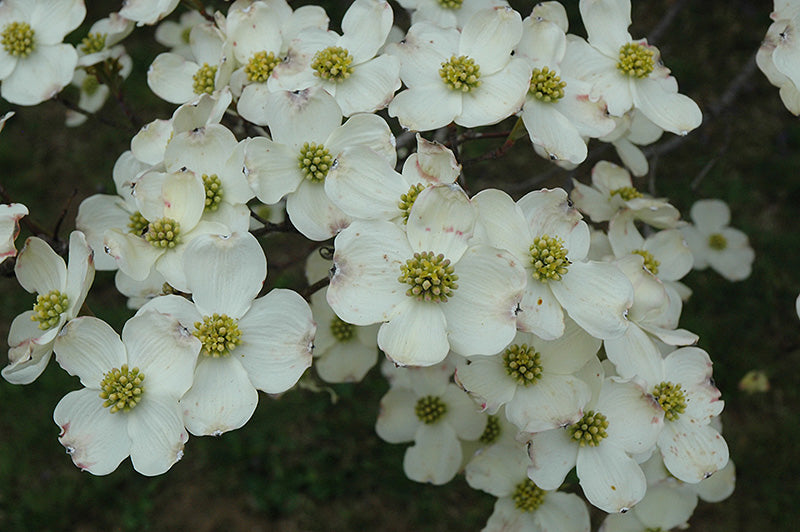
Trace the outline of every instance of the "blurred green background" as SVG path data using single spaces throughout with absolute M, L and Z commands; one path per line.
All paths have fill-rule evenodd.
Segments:
M 800 125 L 781 104 L 777 90 L 749 65 L 768 27 L 771 1 L 634 1 L 632 35 L 637 38 L 665 29 L 654 41 L 682 87 L 704 110 L 707 122 L 684 141 L 651 160 L 651 174 L 636 184 L 671 199 L 685 216 L 696 198 L 722 198 L 732 207 L 733 226 L 746 231 L 757 254 L 751 278 L 731 284 L 711 271 L 693 272 L 684 280 L 695 292 L 685 308 L 681 326 L 700 334 L 700 344 L 715 360 L 715 379 L 727 404 L 721 420 L 738 475 L 736 493 L 722 504 L 700 504 L 690 525 L 697 531 L 798 530 L 800 519 L 796 506 L 800 480 L 799 442 L 800 323 L 793 307 L 800 287 Z M 328 394 L 294 389 L 277 400 L 263 395 L 253 419 L 243 428 L 218 438 L 190 438 L 184 459 L 158 479 L 135 474 L 127 460 L 113 475 L 99 478 L 76 470 L 59 443 L 51 412 L 62 396 L 80 385 L 52 363 L 38 382 L 21 388 L 0 380 L 0 530 L 190 530 L 339 531 L 362 530 L 407 531 L 480 530 L 491 512 L 494 498 L 468 488 L 461 477 L 441 488 L 407 481 L 402 471 L 403 446 L 385 444 L 373 433 L 378 401 L 388 387 L 374 369 L 361 384 L 334 386 L 340 400 L 333 405 Z M 131 135 L 91 120 L 77 130 L 63 127 L 64 108 L 53 101 L 31 108 L 16 108 L 0 100 L 0 112 L 18 112 L 0 135 L 0 180 L 14 200 L 28 204 L 34 221 L 50 229 L 66 208 L 62 239 L 72 229 L 78 202 L 94 193 L 114 191 L 110 172 L 117 156 L 128 147 Z M 532 181 L 549 186 L 569 186 L 570 177 L 588 180 L 589 163 L 572 172 L 558 171 L 534 155 L 527 140 L 520 140 L 502 159 L 465 166 L 465 178 L 473 193 L 488 186 L 514 186 L 521 197 L 520 182 Z M 168 117 L 174 108 L 152 96 L 144 81 L 146 68 L 161 48 L 152 41 L 153 28 L 141 28 L 126 43 L 137 67 L 125 86 L 129 104 L 144 121 Z M 264 239 L 270 265 L 269 286 L 301 286 L 300 260 L 309 245 L 292 236 Z M 113 276 L 99 273 L 88 302 L 93 311 L 119 329 L 130 314 L 113 288 Z M 0 279 L 0 334 L 5 338 L 13 316 L 31 307 L 33 299 L 9 277 Z M 768 392 L 750 395 L 737 389 L 738 381 L 751 369 L 766 371 L 772 385 Z M 92 2 L 86 24 L 69 38 L 78 41 L 93 21 L 119 6 L 119 2 Z M 470 143 L 462 157 L 466 160 L 498 147 L 500 140 Z M 582 34 L 575 2 L 566 2 L 573 32 Z M 332 20 L 339 20 L 349 2 L 326 2 Z M 723 108 L 716 108 L 736 77 L 741 75 L 732 102 Z M 592 143 L 590 159 L 614 158 L 613 151 Z M 125 119 L 112 100 L 103 111 L 117 122 Z M 526 16 L 533 2 L 511 2 Z

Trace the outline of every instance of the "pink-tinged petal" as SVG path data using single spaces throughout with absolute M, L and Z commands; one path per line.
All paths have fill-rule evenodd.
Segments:
M 323 143 L 334 129 L 341 125 L 342 113 L 334 98 L 321 88 L 310 88 L 302 91 L 291 92 L 285 91 L 271 93 L 265 101 L 265 112 L 266 124 L 269 125 L 273 140 L 299 150 L 305 142 Z
M 448 342 L 446 330 L 447 325 L 439 303 L 408 299 L 398 307 L 393 316 L 380 329 L 378 335 L 378 345 L 396 365 L 429 366 L 439 363 L 447 356 L 450 347 Z
M 396 172 L 383 156 L 366 146 L 356 145 L 345 149 L 336 159 L 325 179 L 325 192 L 334 203 L 348 215 L 359 218 L 391 220 L 400 216 L 401 212 L 398 206 L 401 195 L 408 193 L 408 186 L 402 176 Z
M 512 495 L 517 485 L 526 480 L 526 468 L 530 462 L 525 447 L 519 444 L 510 445 L 504 443 L 490 446 L 478 453 L 470 460 L 465 469 L 466 482 L 474 489 L 478 489 L 497 497 L 508 497 Z
M 10 329 L 8 341 L 10 348 L 8 353 L 9 365 L 3 368 L 2 375 L 7 381 L 13 384 L 30 384 L 39 377 L 46 368 L 53 350 L 54 341 L 61 324 L 47 331 L 41 331 L 38 327 L 38 322 L 31 319 L 34 311 L 27 311 L 17 316 L 12 322 Z
M 532 463 L 528 468 L 527 475 L 532 480 L 541 488 L 547 490 L 554 490 L 561 486 L 567 474 L 575 466 L 579 447 L 570 437 L 567 431 L 559 428 L 534 434 L 530 437 L 528 450 Z
M 427 131 L 440 128 L 450 123 L 462 113 L 462 105 L 463 93 L 451 90 L 440 81 L 437 83 L 410 88 L 396 94 L 388 108 L 389 116 L 397 118 L 403 128 L 414 131 Z
M 472 235 L 477 215 L 476 210 L 462 189 L 456 185 L 443 185 L 428 188 L 420 192 L 411 209 L 407 224 L 408 240 L 413 250 L 419 252 L 431 251 L 437 254 L 441 253 L 453 263 L 457 263 L 467 248 L 467 242 Z
M 429 425 L 425 424 L 420 425 L 416 433 L 415 445 L 406 450 L 403 463 L 404 472 L 408 478 L 415 481 L 440 485 L 447 483 L 456 475 L 463 459 L 461 445 L 453 429 L 449 424 L 440 422 Z
M 364 222 L 356 220 L 335 239 L 334 270 L 327 293 L 328 302 L 338 316 L 348 323 L 367 325 L 388 320 L 394 313 L 396 307 L 409 299 L 406 295 L 407 285 L 399 282 L 398 278 L 401 274 L 401 267 L 413 254 L 403 230 L 390 222 Z
M 466 356 L 479 354 L 487 355 L 496 353 L 509 344 L 516 334 L 517 315 L 526 281 L 526 271 L 510 253 L 487 246 L 479 245 L 468 248 L 455 267 L 458 277 L 458 287 L 442 309 L 447 321 L 448 338 L 453 351 Z
M 406 388 L 397 387 L 389 390 L 380 401 L 379 413 L 376 423 L 376 431 L 379 437 L 389 443 L 405 443 L 413 440 L 417 430 L 421 423 L 414 410 L 418 398 L 411 390 Z
M 25 290 L 31 293 L 46 294 L 53 290 L 65 291 L 67 274 L 67 268 L 63 259 L 43 240 L 37 237 L 28 237 L 23 248 L 19 253 L 15 265 L 15 273 L 18 281 Z
M 604 340 L 605 349 L 608 358 L 614 365 L 619 376 L 626 379 L 638 376 L 652 387 L 662 381 L 663 375 L 663 370 L 661 353 L 647 333 L 634 323 L 630 323 L 629 327 L 621 337 Z
M 345 213 L 328 198 L 323 183 L 315 183 L 306 180 L 300 183 L 296 191 L 287 197 L 286 210 L 290 220 L 297 230 L 312 241 L 323 241 L 335 236 L 352 222 L 352 218 Z
M 602 444 L 596 447 L 584 447 L 578 452 L 576 468 L 584 494 L 590 503 L 608 513 L 626 512 L 643 498 L 647 488 L 645 476 L 640 467 L 622 448 L 610 443 Z
M 99 396 L 98 389 L 84 389 L 71 392 L 61 399 L 55 409 L 53 419 L 60 428 L 59 442 L 64 446 L 77 467 L 96 475 L 105 475 L 114 471 L 123 460 L 130 455 L 131 441 L 128 435 L 128 420 L 125 413 L 112 413 L 102 406 L 103 401 Z
M 182 104 L 196 97 L 193 86 L 193 78 L 199 68 L 199 64 L 187 60 L 180 55 L 169 53 L 163 53 L 156 57 L 147 72 L 147 83 L 151 90 L 159 97 L 173 104 Z
M 250 380 L 257 389 L 270 393 L 281 393 L 291 388 L 311 364 L 313 338 L 316 327 L 308 304 L 294 291 L 283 289 L 276 289 L 254 301 L 248 312 L 240 319 L 238 324 L 242 334 L 242 342 L 233 352 L 231 356 L 238 359 L 250 376 Z
M 460 386 L 470 393 L 479 404 L 481 408 L 489 414 L 496 414 L 500 407 L 512 400 L 518 385 L 508 375 L 500 356 L 475 356 L 468 359 L 463 358 L 459 361 L 456 371 L 455 377 Z
M 344 342 L 339 342 L 330 347 L 325 354 L 314 362 L 314 366 L 321 379 L 328 383 L 360 382 L 371 368 L 375 366 L 378 358 L 377 344 L 370 347 L 363 345 L 358 340 Z
M 633 303 L 633 289 L 627 278 L 614 264 L 591 261 L 586 262 L 575 262 L 569 266 L 569 270 L 561 281 L 548 283 L 555 296 L 573 320 L 590 334 L 598 338 L 607 339 L 621 336 L 627 329 L 626 313 Z
M 557 530 L 563 530 L 573 532 L 590 532 L 589 512 L 584 501 L 574 493 L 551 492 L 546 494 L 544 502 L 532 515 L 533 521 L 542 531 Z
M 553 340 L 563 336 L 565 326 L 564 315 L 561 305 L 552 292 L 548 283 L 529 278 L 520 305 L 520 311 L 517 315 L 517 326 L 520 331 L 532 333 L 543 339 Z
M 631 5 L 630 0 L 580 0 L 580 12 L 586 28 L 589 42 L 599 50 L 609 56 L 614 57 L 618 54 L 620 46 L 632 40 L 626 29 L 631 25 Z
M 451 425 L 459 438 L 468 441 L 477 440 L 481 436 L 485 429 L 487 421 L 487 415 L 482 412 L 477 404 L 471 399 L 467 393 L 454 384 L 447 384 L 446 388 L 441 397 L 442 401 L 447 405 L 447 411 L 442 420 Z
M 126 349 L 120 337 L 111 326 L 99 319 L 87 316 L 74 319 L 66 324 L 56 339 L 54 347 L 57 361 L 65 371 L 71 375 L 77 375 L 85 387 L 99 389 L 105 374 L 114 368 L 119 368 L 128 361 Z
M 180 407 L 183 414 L 184 424 L 190 433 L 197 436 L 206 435 L 218 435 L 241 427 L 250 419 L 258 403 L 258 393 L 251 383 L 245 370 L 235 356 L 215 358 L 201 356 L 197 363 L 192 386 L 180 400 Z
M 153 311 L 140 313 L 126 322 L 122 332 L 122 341 L 127 349 L 129 367 L 139 367 L 145 377 L 145 385 L 148 392 L 167 397 L 173 397 L 176 401 L 192 385 L 193 371 L 201 345 L 199 340 L 190 333 L 174 316 Z
M 582 417 L 584 407 L 592 397 L 589 387 L 579 379 L 568 375 L 558 375 L 545 372 L 538 381 L 526 386 L 519 386 L 513 399 L 506 406 L 506 417 L 523 432 L 539 432 L 566 426 L 576 422 Z
M 458 124 L 465 127 L 476 127 L 494 124 L 517 112 L 522 108 L 529 86 L 531 74 L 531 68 L 526 60 L 519 58 L 514 58 L 501 70 L 491 75 L 481 77 L 481 85 L 476 89 L 464 94 L 461 113 L 453 120 Z
M 130 454 L 134 469 L 142 475 L 151 476 L 163 474 L 182 458 L 184 445 L 188 439 L 177 398 L 160 396 L 148 389 L 144 393 L 142 401 L 128 415 L 128 431 L 131 442 Z
M 287 194 L 295 191 L 304 178 L 298 164 L 299 151 L 294 151 L 291 147 L 273 142 L 262 137 L 249 140 L 245 148 L 244 173 L 259 200 L 270 205 L 276 203 Z
M 37 47 L 32 53 L 23 59 L 18 61 L 16 67 L 9 76 L 5 78 L 0 86 L 0 96 L 9 102 L 20 105 L 35 105 L 53 97 L 71 82 L 77 61 L 77 53 L 72 46 L 65 44 Z
M 647 452 L 652 449 L 664 424 L 663 411 L 655 399 L 634 382 L 617 382 L 607 378 L 603 383 L 599 398 L 596 404 L 595 410 L 605 415 L 609 424 L 607 430 L 609 442 L 632 454 Z
M 713 474 L 727 464 L 729 457 L 728 447 L 724 439 L 717 430 L 708 425 L 701 425 L 694 420 L 687 418 L 679 418 L 678 420 L 665 423 L 664 429 L 658 439 L 658 444 L 666 467 L 677 479 L 690 483 L 697 483 Z
M 578 164 L 585 160 L 588 153 L 586 143 L 570 120 L 559 112 L 558 108 L 551 102 L 541 102 L 530 96 L 523 107 L 522 118 L 532 143 L 542 147 L 548 154 L 551 160 L 563 160 Z
M 591 336 L 568 317 L 565 321 L 564 335 L 551 341 L 536 338 L 532 343 L 541 356 L 541 363 L 547 372 L 566 375 L 576 372 L 591 360 L 595 359 L 601 344 L 601 340 Z
M 138 281 L 146 279 L 150 273 L 156 261 L 163 253 L 162 249 L 154 247 L 143 238 L 115 229 L 107 230 L 104 237 L 104 251 L 114 259 L 121 271 L 130 277 Z
M 456 159 L 452 151 L 440 143 L 427 141 L 417 133 L 417 153 L 410 155 L 404 163 L 402 173 L 406 181 L 410 183 L 451 184 L 456 180 L 461 172 L 461 166 Z
M 347 116 L 362 112 L 370 113 L 387 107 L 395 92 L 401 86 L 399 74 L 400 66 L 399 60 L 395 57 L 387 55 L 383 55 L 354 67 L 352 75 L 345 81 L 337 85 L 335 98 L 341 109 L 342 115 Z
M 395 139 L 389 126 L 384 119 L 377 115 L 369 114 L 359 114 L 349 118 L 343 125 L 333 130 L 325 141 L 325 145 L 335 157 L 345 149 L 352 146 L 366 146 L 382 156 L 391 166 L 395 165 L 397 156 L 395 146 Z
M 6 204 L 0 205 L 0 235 L 4 235 L 9 238 L 4 242 L 0 241 L 0 261 L 7 257 L 16 255 L 16 250 L 14 242 L 19 233 L 19 219 L 28 214 L 28 208 L 21 204 L 13 203 L 15 204 Z M 4 121 L 0 118 L 0 132 Z
M 684 135 L 696 128 L 702 123 L 702 113 L 696 103 L 688 97 L 679 93 L 665 91 L 662 84 L 655 79 L 645 78 L 634 83 L 633 100 L 636 107 L 649 119 L 654 123 L 665 130 L 680 135 Z
M 521 16 L 517 11 L 506 7 L 491 9 L 483 9 L 479 11 L 464 25 L 459 43 L 458 54 L 467 56 L 475 60 L 476 64 L 480 66 L 482 76 L 494 74 L 507 65 L 511 51 L 522 38 L 523 28 Z
M 384 44 L 393 22 L 393 14 L 391 6 L 386 1 L 372 0 L 356 0 L 346 11 L 342 20 L 343 35 L 337 44 L 347 49 L 353 57 L 356 64 L 362 63 L 373 57 Z
M 238 319 L 242 317 L 262 288 L 267 272 L 267 260 L 257 239 L 249 232 L 222 235 L 207 234 L 197 237 L 186 247 L 183 258 L 187 281 L 195 303 L 202 314 L 209 315 L 214 313 L 225 314 L 232 318 Z M 209 277 L 208 272 L 217 272 Z
M 478 210 L 478 222 L 483 228 L 488 239 L 487 243 L 495 247 L 509 251 L 513 256 L 520 260 L 529 257 L 529 249 L 533 239 L 521 210 L 507 193 L 496 189 L 486 189 L 475 195 L 472 199 Z

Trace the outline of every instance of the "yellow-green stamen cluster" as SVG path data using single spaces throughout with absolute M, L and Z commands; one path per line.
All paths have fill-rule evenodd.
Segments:
M 67 295 L 62 293 L 58 290 L 51 290 L 46 294 L 38 296 L 33 308 L 33 313 L 30 320 L 39 322 L 38 328 L 41 330 L 47 330 L 57 325 L 62 314 L 67 310 L 69 301 Z
M 105 374 L 100 384 L 101 393 L 99 395 L 101 399 L 104 399 L 103 406 L 110 407 L 111 414 L 121 411 L 127 412 L 137 406 L 141 399 L 144 389 L 142 383 L 145 378 L 144 374 L 140 372 L 138 366 L 129 370 L 128 364 L 123 364 L 120 369 L 114 368 Z
M 338 83 L 343 81 L 349 77 L 353 71 L 352 63 L 354 59 L 349 53 L 347 49 L 336 46 L 332 46 L 316 53 L 312 61 L 311 68 L 315 71 L 315 75 L 329 81 L 333 81 Z
M 202 174 L 202 179 L 205 190 L 205 210 L 213 212 L 218 209 L 223 197 L 223 189 L 221 181 L 216 174 L 209 175 L 205 174 Z
M 407 223 L 409 217 L 410 211 L 420 192 L 425 191 L 426 186 L 422 184 L 416 184 L 411 186 L 407 192 L 401 196 L 398 206 L 403 215 L 404 223 Z
M 261 51 L 255 53 L 249 60 L 245 67 L 244 71 L 248 79 L 253 82 L 266 82 L 274 69 L 282 60 L 272 52 Z
M 81 91 L 90 96 L 94 95 L 100 87 L 100 83 L 97 77 L 91 74 L 87 74 L 83 80 L 81 84 Z
M 539 508 L 544 501 L 546 492 L 540 488 L 530 479 L 526 479 L 516 486 L 512 495 L 512 499 L 517 509 L 523 512 L 532 512 Z
M 670 421 L 675 421 L 685 412 L 686 406 L 686 395 L 682 388 L 679 384 L 674 384 L 670 382 L 663 382 L 655 386 L 652 394 L 661 406 L 665 413 L 665 418 Z
M 420 421 L 426 424 L 432 424 L 437 422 L 447 411 L 447 406 L 439 396 L 426 396 L 419 399 L 415 406 L 415 413 Z
M 82 39 L 80 46 L 82 52 L 88 55 L 102 51 L 105 47 L 107 35 L 103 33 L 90 33 Z
M 543 282 L 551 280 L 558 281 L 567 273 L 570 262 L 567 258 L 568 251 L 564 246 L 564 242 L 558 237 L 551 237 L 546 234 L 535 238 L 533 243 L 530 247 L 531 261 L 533 268 L 532 274 L 533 278 Z
M 605 416 L 601 413 L 589 409 L 578 422 L 570 426 L 568 430 L 572 439 L 579 443 L 582 447 L 588 445 L 593 447 L 599 445 L 600 442 L 608 436 L 606 430 L 609 424 Z
M 4 27 L 0 37 L 0 42 L 6 52 L 10 55 L 17 57 L 27 57 L 35 48 L 35 40 L 34 38 L 35 32 L 27 22 L 11 22 Z
M 181 32 L 181 41 L 186 44 L 190 44 L 190 37 L 192 28 L 191 26 L 186 28 Z
M 660 263 L 649 251 L 642 249 L 638 250 L 635 250 L 631 253 L 639 255 L 643 257 L 644 261 L 643 265 L 648 271 L 654 275 L 658 274 Z
M 405 295 L 415 297 L 421 301 L 446 302 L 458 286 L 455 281 L 459 278 L 454 272 L 454 268 L 451 264 L 449 259 L 445 259 L 443 254 L 434 255 L 434 252 L 416 252 L 413 257 L 407 260 L 405 265 L 400 266 L 402 275 L 398 277 L 398 281 L 411 285 Z
M 442 63 L 439 72 L 441 78 L 444 83 L 453 90 L 465 92 L 469 92 L 481 85 L 480 76 L 480 68 L 472 58 L 463 55 L 457 57 L 454 55 L 449 60 Z
M 520 385 L 526 386 L 535 383 L 541 376 L 542 372 L 541 359 L 540 354 L 526 344 L 513 344 L 506 348 L 502 356 L 504 365 L 508 374 Z
M 438 0 L 438 2 L 442 8 L 451 9 L 455 9 L 453 10 L 460 9 L 462 6 L 463 0 Z
M 172 219 L 166 217 L 149 223 L 147 227 L 147 231 L 144 235 L 146 240 L 154 247 L 159 248 L 169 249 L 173 248 L 180 243 L 180 226 L 178 222 Z
M 130 233 L 140 236 L 144 234 L 148 227 L 149 223 L 138 210 L 129 216 L 129 222 L 127 225 Z
M 499 438 L 502 431 L 498 417 L 499 416 L 489 414 L 485 428 L 479 439 L 480 443 L 487 445 L 494 443 Z
M 220 357 L 229 355 L 241 342 L 241 332 L 238 326 L 238 320 L 231 318 L 224 314 L 215 313 L 211 316 L 204 316 L 202 322 L 196 322 L 194 325 L 196 330 L 192 333 L 202 342 L 202 351 L 205 355 L 213 357 Z
M 342 319 L 335 315 L 330 324 L 330 329 L 333 336 L 339 341 L 346 341 L 352 339 L 355 333 L 355 326 L 342 320 Z
M 709 248 L 720 251 L 727 248 L 727 240 L 721 233 L 715 233 L 710 235 L 708 241 Z
M 628 201 L 637 198 L 643 197 L 643 194 L 636 189 L 637 188 L 630 186 L 622 187 L 615 189 L 610 192 L 610 196 L 619 195 L 624 201 Z
M 555 71 L 545 66 L 542 69 L 534 68 L 529 88 L 529 93 L 539 100 L 545 102 L 556 102 L 564 97 L 564 89 L 566 86 L 566 82 L 562 81 Z
M 199 94 L 205 93 L 209 94 L 213 93 L 215 86 L 215 78 L 217 70 L 217 66 L 211 66 L 207 63 L 204 63 L 196 72 L 193 77 L 193 87 L 194 93 Z
M 619 53 L 619 60 L 616 66 L 622 73 L 631 77 L 642 78 L 646 78 L 654 69 L 654 51 L 641 44 L 635 43 L 627 43 L 620 48 Z
M 317 183 L 323 182 L 331 166 L 333 159 L 328 149 L 322 144 L 310 143 L 306 142 L 301 149 L 298 159 L 298 165 L 306 178 L 312 182 Z

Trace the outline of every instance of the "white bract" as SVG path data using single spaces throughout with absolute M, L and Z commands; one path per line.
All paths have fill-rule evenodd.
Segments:
M 28 210 L 26 206 L 18 203 L 4 204 L 0 205 L 0 262 L 9 257 L 16 256 L 17 252 L 15 245 L 15 240 L 19 233 L 19 219 L 28 214 Z

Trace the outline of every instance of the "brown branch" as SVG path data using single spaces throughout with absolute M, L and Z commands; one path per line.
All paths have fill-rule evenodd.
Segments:
M 330 279 L 326 277 L 308 286 L 307 288 L 300 292 L 300 294 L 305 300 L 310 302 L 310 299 L 313 294 L 330 284 Z

